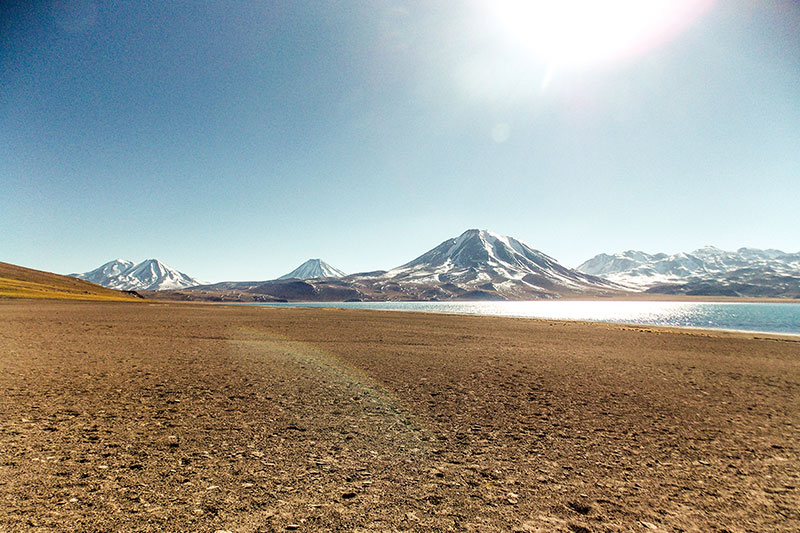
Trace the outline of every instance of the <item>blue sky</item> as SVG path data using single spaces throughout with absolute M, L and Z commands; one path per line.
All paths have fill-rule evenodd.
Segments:
M 669 39 L 633 57 L 582 66 L 547 63 L 490 16 L 484 1 L 398 2 L 23 2 L 0 10 L 0 260 L 61 273 L 89 270 L 115 257 L 137 260 L 153 257 L 207 281 L 272 279 L 317 256 L 348 272 L 392 268 L 471 227 L 517 237 L 572 267 L 598 253 L 631 250 L 677 252 L 711 244 L 728 249 L 746 246 L 800 251 L 800 2 L 719 0 Z

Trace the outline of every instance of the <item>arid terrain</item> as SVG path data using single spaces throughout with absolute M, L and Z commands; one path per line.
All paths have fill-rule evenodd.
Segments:
M 790 338 L 534 320 L 329 309 L 284 309 L 148 302 L 132 303 L 0 300 L 0 531 L 566 531 L 759 531 L 800 531 L 800 341 Z
M 0 261 L 0 300 L 8 298 L 47 299 L 62 299 L 96 301 L 100 300 L 111 301 L 130 301 L 141 297 L 133 291 L 121 291 L 109 289 L 93 283 L 71 277 L 28 268 Z

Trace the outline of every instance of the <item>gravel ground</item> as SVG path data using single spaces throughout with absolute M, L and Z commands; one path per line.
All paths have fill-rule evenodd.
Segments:
M 0 301 L 0 531 L 479 531 L 799 531 L 800 520 L 800 342 L 788 338 L 549 321 L 350 310 L 253 308 L 184 304 Z

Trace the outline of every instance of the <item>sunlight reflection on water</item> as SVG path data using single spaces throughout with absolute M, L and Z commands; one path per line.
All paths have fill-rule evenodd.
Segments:
M 327 307 L 465 314 L 605 322 L 764 332 L 800 334 L 800 303 L 714 303 L 680 302 L 606 301 L 514 301 L 510 302 L 315 302 L 248 304 L 275 307 Z

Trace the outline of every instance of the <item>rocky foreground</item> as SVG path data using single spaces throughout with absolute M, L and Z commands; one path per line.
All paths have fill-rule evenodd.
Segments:
M 510 319 L 324 309 L 277 309 L 179 304 L 0 301 L 0 531 L 48 530 L 297 531 L 800 531 L 800 343 L 796 339 L 738 334 L 666 331 L 648 328 Z

